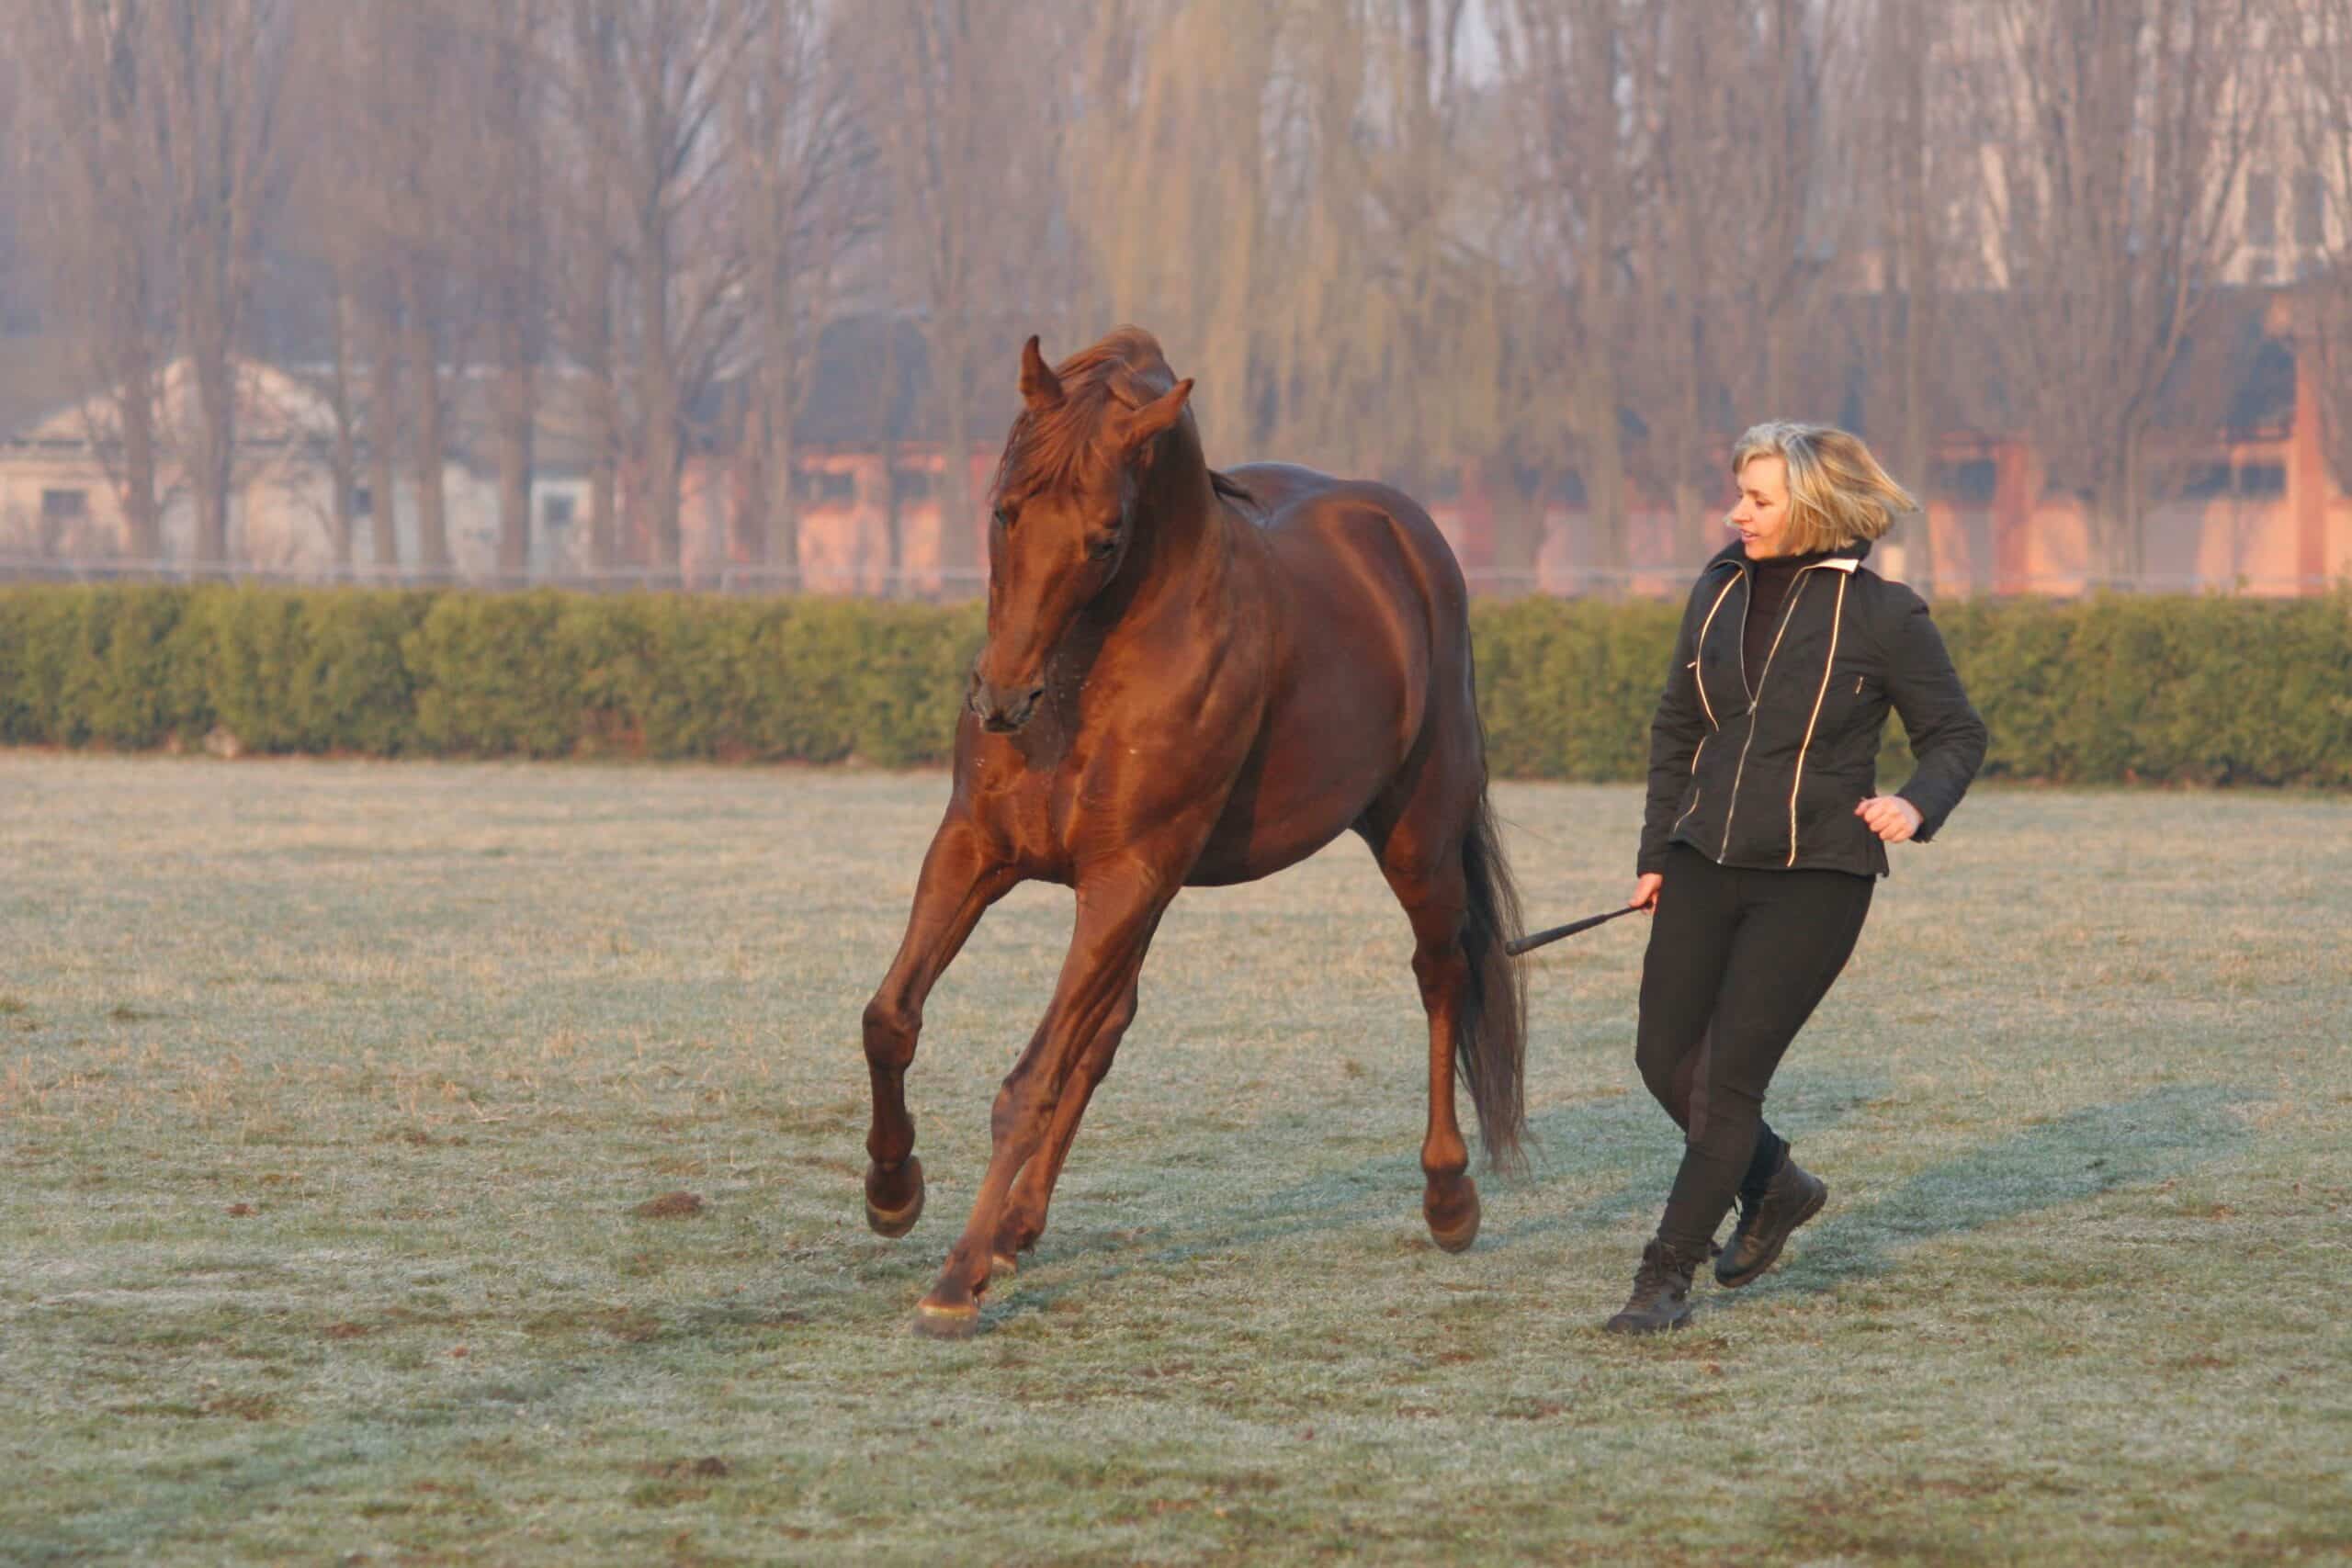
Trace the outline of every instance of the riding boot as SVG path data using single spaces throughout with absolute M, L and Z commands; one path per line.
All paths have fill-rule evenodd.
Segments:
M 1743 1191 L 1739 1196 L 1740 1216 L 1729 1244 L 1716 1258 L 1714 1271 L 1719 1285 L 1736 1289 L 1756 1280 L 1774 1263 L 1793 1231 L 1819 1213 L 1827 1197 L 1826 1184 L 1796 1166 L 1785 1150 L 1760 1195 Z
M 1645 1247 L 1626 1306 L 1604 1324 L 1606 1331 L 1622 1334 L 1650 1334 L 1685 1326 L 1691 1314 L 1688 1295 L 1699 1258 L 1679 1255 L 1663 1238 L 1653 1238 Z

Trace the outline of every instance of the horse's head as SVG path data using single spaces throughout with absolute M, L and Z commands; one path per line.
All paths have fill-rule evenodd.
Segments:
M 994 489 L 990 532 L 987 639 L 971 674 L 967 704 L 991 732 L 1015 731 L 1028 720 L 1044 694 L 1052 655 L 1082 614 L 1115 581 L 1136 547 L 1139 505 L 1159 436 L 1181 423 L 1193 381 L 1174 381 L 1149 335 L 1129 329 L 1064 363 L 1058 372 L 1046 364 L 1035 335 L 1024 345 L 1019 383 L 1024 406 L 1012 428 Z

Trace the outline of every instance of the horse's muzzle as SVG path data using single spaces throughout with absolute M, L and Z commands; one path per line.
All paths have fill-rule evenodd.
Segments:
M 989 682 L 983 681 L 977 669 L 972 672 L 967 690 L 967 705 L 979 719 L 984 729 L 992 733 L 1004 734 L 1018 730 L 1030 720 L 1046 688 L 1042 682 L 1010 698 Z

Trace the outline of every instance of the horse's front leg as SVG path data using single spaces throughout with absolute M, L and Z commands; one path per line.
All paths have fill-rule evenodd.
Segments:
M 936 981 L 962 947 L 985 909 L 1022 879 L 1017 872 L 991 854 L 972 820 L 952 813 L 937 831 L 923 862 L 908 928 L 896 958 L 863 1016 L 864 1046 L 872 1084 L 873 1113 L 866 1146 L 871 1159 L 865 1184 L 868 1223 L 876 1233 L 892 1238 L 905 1235 L 920 1216 L 925 1196 L 921 1161 L 912 1156 L 914 1127 L 904 1099 L 904 1077 L 915 1054 L 924 1002 Z
M 1064 1088 L 1041 1149 L 1023 1168 L 1011 1195 L 992 1251 L 992 1269 L 1000 1275 L 1011 1272 L 1019 1255 L 1033 1247 L 1044 1232 L 1052 1195 L 1089 1101 L 1109 1071 L 1126 1027 L 1131 1023 L 1137 1005 L 1136 987 L 1133 982 L 1095 1039 L 1084 1048 L 1078 1069 Z
M 951 1249 L 938 1280 L 919 1305 L 915 1326 L 933 1337 L 960 1337 L 977 1327 L 978 1298 L 987 1287 L 1011 1190 L 1022 1168 L 1041 1153 L 1082 1056 L 1131 1006 L 1136 978 L 1152 934 L 1180 882 L 1133 864 L 1080 879 L 1076 927 L 1056 992 L 1046 1015 L 997 1095 L 991 1116 L 992 1154 L 966 1228 Z

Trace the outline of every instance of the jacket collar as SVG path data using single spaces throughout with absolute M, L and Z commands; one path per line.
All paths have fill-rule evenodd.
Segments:
M 1851 573 L 1857 570 L 1872 547 L 1871 540 L 1859 540 L 1828 553 L 1826 557 L 1808 561 L 1805 570 L 1816 568 Z M 1702 575 L 1706 575 L 1726 566 L 1744 571 L 1754 564 L 1747 556 L 1744 542 L 1736 538 L 1711 559 Z

